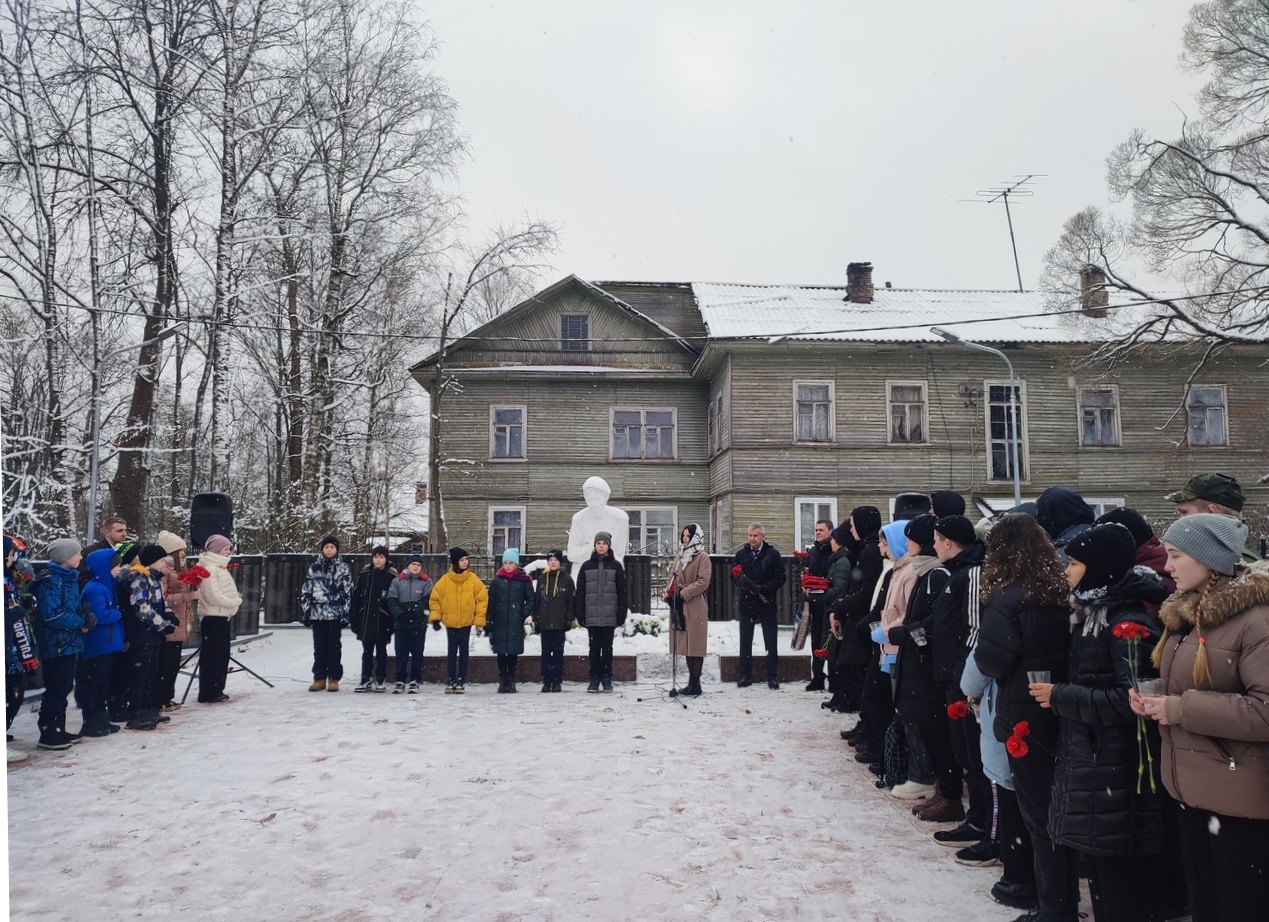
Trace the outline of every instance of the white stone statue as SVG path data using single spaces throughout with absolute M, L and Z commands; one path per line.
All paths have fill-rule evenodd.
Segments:
M 612 536 L 611 549 L 616 560 L 622 563 L 628 546 L 629 530 L 629 517 L 626 511 L 606 504 L 612 492 L 609 486 L 601 477 L 593 476 L 585 481 L 582 490 L 587 506 L 573 515 L 568 535 L 567 555 L 572 564 L 572 575 L 576 581 L 582 563 L 589 560 L 594 548 L 595 535 L 600 532 L 607 532 Z

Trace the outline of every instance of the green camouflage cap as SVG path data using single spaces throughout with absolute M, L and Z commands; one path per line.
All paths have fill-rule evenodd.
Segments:
M 1240 512 L 1244 504 L 1244 497 L 1238 481 L 1232 477 L 1218 472 L 1194 475 L 1182 489 L 1166 495 L 1165 499 L 1174 503 L 1201 500 L 1218 504 Z

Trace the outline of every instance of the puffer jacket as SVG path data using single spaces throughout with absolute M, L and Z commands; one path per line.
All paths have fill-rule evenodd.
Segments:
M 229 618 L 235 615 L 243 601 L 232 576 L 227 568 L 231 558 L 205 551 L 196 562 L 209 571 L 210 576 L 204 579 L 199 588 L 200 600 L 198 608 L 198 615 L 200 619 L 208 617 L 222 617 Z
M 1131 571 L 1099 598 L 1072 597 L 1076 617 L 1071 632 L 1067 682 L 1054 684 L 1049 707 L 1059 718 L 1059 738 L 1048 829 L 1055 842 L 1087 854 L 1110 856 L 1148 855 L 1162 851 L 1162 815 L 1158 793 L 1152 793 L 1149 776 L 1138 781 L 1139 764 L 1148 763 L 1137 737 L 1138 720 L 1129 707 L 1128 693 L 1132 680 L 1128 657 L 1135 652 L 1139 678 L 1153 677 L 1150 655 L 1159 636 L 1144 607 L 1143 596 L 1155 594 L 1162 585 L 1155 574 L 1144 568 Z M 1142 624 L 1151 634 L 1134 648 L 1112 633 L 1116 625 L 1129 622 Z
M 130 647 L 162 644 L 166 640 L 163 632 L 173 621 L 168 615 L 163 596 L 161 574 L 140 564 L 134 564 L 120 575 L 116 585 L 125 638 Z
M 166 637 L 167 642 L 185 643 L 193 626 L 193 603 L 199 596 L 198 591 L 180 580 L 180 574 L 169 556 L 152 566 L 151 571 L 162 573 L 162 585 L 164 602 L 170 619 L 175 619 L 176 629 Z
M 397 575 L 395 570 L 386 566 L 381 570 L 367 564 L 360 573 L 352 594 L 350 605 L 350 623 L 356 637 L 361 640 L 382 643 L 390 638 L 393 628 L 393 616 L 389 610 L 387 595 Z M 426 621 L 421 619 L 417 626 L 423 626 Z
M 394 579 L 387 592 L 387 607 L 393 619 L 393 628 L 398 629 L 413 629 L 427 626 L 429 619 L 429 600 L 435 586 L 424 571 L 416 575 L 406 569 Z
M 1220 577 L 1200 607 L 1201 589 L 1175 594 L 1164 603 L 1160 613 L 1165 629 L 1161 666 L 1169 723 L 1162 726 L 1162 778 L 1170 794 L 1182 803 L 1224 815 L 1269 820 L 1269 568 L 1258 565 L 1250 569 L 1240 566 L 1234 577 Z M 1195 687 L 1193 672 L 1200 630 L 1206 650 L 1210 681 L 1201 689 Z
M 80 607 L 79 572 L 50 561 L 46 571 L 33 582 L 33 590 L 36 601 L 36 625 L 41 659 L 80 654 L 83 650 L 83 629 L 85 620 Z
M 452 568 L 437 580 L 429 599 L 430 614 L 429 621 L 442 623 L 448 628 L 459 629 L 472 626 L 482 630 L 485 626 L 488 606 L 488 594 L 482 580 L 469 570 L 455 572 Z
M 594 550 L 590 559 L 583 563 L 579 572 L 574 600 L 574 613 L 578 621 L 588 628 L 603 627 L 618 627 L 625 624 L 628 612 L 626 575 L 623 567 L 615 558 L 611 549 L 602 557 Z
M 831 556 L 827 575 L 830 585 L 821 598 L 826 610 L 840 597 L 844 594 L 850 582 L 851 573 L 854 567 L 854 561 L 847 548 L 842 547 Z
M 524 649 L 525 620 L 531 617 L 536 602 L 536 592 L 531 577 L 518 567 L 512 574 L 501 568 L 494 576 L 489 587 L 489 603 L 486 626 L 486 632 L 490 639 L 492 652 L 496 654 L 522 654 Z
M 571 575 L 562 567 L 556 571 L 547 569 L 538 571 L 536 575 L 537 593 L 533 616 L 534 623 L 538 632 L 568 629 L 573 619 L 573 600 L 575 593 L 575 587 Z
M 1050 708 L 1043 708 L 1029 693 L 1028 671 L 1048 671 L 1054 684 L 1067 681 L 1070 613 L 1068 608 L 1038 606 L 1024 599 L 1024 587 L 1019 580 L 998 589 L 987 599 L 977 645 L 974 650 L 976 663 L 984 675 L 997 681 L 999 691 L 994 729 L 997 739 L 1003 742 L 1010 737 L 1017 722 L 1028 721 L 1031 730 L 1030 743 L 1052 757 L 1056 747 L 1058 734 L 1057 719 Z
M 935 682 L 932 649 L 929 642 L 929 620 L 932 615 L 934 601 L 946 586 L 950 574 L 939 565 L 937 557 L 926 555 L 912 557 L 909 567 L 917 576 L 912 588 L 904 621 L 888 630 L 888 641 L 899 648 L 898 658 L 892 669 L 895 685 L 894 699 L 896 710 L 905 722 L 922 727 L 932 726 L 941 719 L 945 708 L 944 694 Z M 913 634 L 920 627 L 924 635 L 924 644 L 919 643 Z
M 874 533 L 863 537 L 857 558 L 857 564 L 851 568 L 846 587 L 827 606 L 827 610 L 836 615 L 841 623 L 842 638 L 837 660 L 841 664 L 858 666 L 867 664 L 872 648 L 869 636 L 868 625 L 872 619 L 871 609 L 876 589 L 885 565 L 880 551 L 878 535 Z
M 307 625 L 314 621 L 341 622 L 348 625 L 352 583 L 351 571 L 346 561 L 338 555 L 330 558 L 319 556 L 310 567 L 301 591 L 301 622 Z
M 86 562 L 90 580 L 84 587 L 81 596 L 81 607 L 91 612 L 97 622 L 84 636 L 83 657 L 90 658 L 124 651 L 124 636 L 116 590 L 116 581 L 111 572 L 115 551 L 109 547 L 91 552 Z

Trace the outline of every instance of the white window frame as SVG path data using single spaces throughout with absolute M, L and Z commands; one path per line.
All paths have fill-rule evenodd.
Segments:
M 916 446 L 929 444 L 929 395 L 928 382 L 924 380 L 887 379 L 885 383 L 887 444 L 899 446 L 910 445 Z M 921 391 L 921 407 L 922 411 L 921 428 L 922 438 L 918 440 L 896 440 L 893 433 L 892 416 L 892 410 L 894 403 L 891 390 L 895 387 L 919 387 Z
M 1004 379 L 984 379 L 983 392 L 985 456 L 987 481 L 994 484 L 1012 482 L 1013 478 L 1011 472 L 1002 477 L 995 476 L 992 463 L 991 406 L 990 387 L 999 386 L 1008 390 L 1011 381 Z M 1018 444 L 1019 462 L 1021 469 L 1019 483 L 1029 482 L 1030 465 L 1029 456 L 1029 426 L 1027 416 L 1027 385 L 1025 380 L 1015 379 L 1014 384 L 1018 390 L 1018 423 L 1021 429 L 1021 438 Z M 1007 463 L 1012 464 L 1010 449 L 1011 440 L 1005 439 Z M 1007 414 L 1009 405 L 1006 401 L 1003 405 Z
M 831 380 L 807 380 L 795 379 L 792 383 L 793 409 L 793 441 L 798 444 L 814 445 L 819 444 L 834 444 L 836 440 L 835 427 L 836 404 L 835 399 L 835 383 Z M 799 390 L 801 386 L 828 387 L 827 428 L 826 438 L 801 438 L 799 434 L 799 423 L 800 409 Z
M 610 408 L 609 441 L 609 461 L 616 462 L 662 463 L 678 461 L 678 440 L 677 407 L 615 406 Z M 642 414 L 643 423 L 640 436 L 639 457 L 621 456 L 615 455 L 615 415 L 619 412 L 638 412 Z M 649 458 L 645 455 L 647 446 L 646 431 L 647 413 L 671 413 L 671 431 L 672 451 L 670 457 L 659 457 Z
M 507 547 L 517 547 L 523 555 L 526 550 L 524 543 L 527 526 L 527 511 L 525 506 L 488 506 L 487 545 L 491 559 L 500 557 L 502 550 L 496 550 L 495 535 L 495 528 L 503 526 L 495 526 L 495 514 L 501 512 L 517 512 L 520 517 L 520 534 L 519 543 L 515 544 L 508 541 L 504 542 L 503 551 Z
M 1095 518 L 1098 518 L 1107 512 L 1124 506 L 1125 502 L 1124 497 L 1121 496 L 1117 497 L 1083 497 L 1084 500 L 1093 510 Z
M 527 407 L 515 405 L 490 405 L 489 410 L 489 461 L 494 462 L 517 462 L 522 463 L 527 461 Z M 522 453 L 518 456 L 498 456 L 495 452 L 497 426 L 506 424 L 499 424 L 495 422 L 496 411 L 517 410 L 521 413 L 521 420 L 520 424 L 521 432 L 520 444 Z
M 1123 441 L 1122 415 L 1117 384 L 1080 385 L 1077 389 L 1077 414 L 1078 442 L 1081 447 L 1102 449 L 1107 448 L 1121 448 Z M 1093 392 L 1108 392 L 1112 393 L 1114 415 L 1115 433 L 1115 442 L 1091 442 L 1085 441 L 1084 430 L 1084 416 L 1085 410 L 1084 395 Z
M 721 414 L 720 397 L 719 400 L 710 399 L 707 414 L 707 427 L 710 455 L 712 456 L 718 452 L 720 448 Z
M 644 554 L 646 530 L 649 526 L 645 520 L 648 512 L 668 512 L 672 520 L 668 539 L 663 536 L 657 539 L 658 546 L 653 556 L 673 556 L 679 548 L 681 531 L 677 506 L 648 506 L 644 507 L 627 507 L 625 510 L 632 520 L 630 529 L 640 528 L 640 541 L 636 544 L 627 533 L 627 554 Z M 637 515 L 641 522 L 636 525 L 632 521 Z M 667 526 L 657 525 L 658 532 Z
M 1188 386 L 1185 397 L 1186 423 L 1186 440 L 1189 447 L 1202 448 L 1222 448 L 1230 446 L 1230 423 L 1226 385 L 1222 384 L 1209 384 L 1193 383 Z M 1220 408 L 1223 418 L 1224 440 L 1220 442 L 1205 441 L 1201 442 L 1195 442 L 1191 440 L 1191 434 L 1193 430 L 1191 419 L 1191 395 L 1196 388 L 1218 390 L 1221 396 L 1221 404 Z
M 794 497 L 794 533 L 798 550 L 803 549 L 814 541 L 814 523 L 822 518 L 827 518 L 836 523 L 838 522 L 837 513 L 837 499 L 833 497 Z M 803 522 L 802 508 L 803 504 L 810 504 L 817 508 L 811 517 L 809 523 Z M 809 529 L 810 541 L 803 541 L 803 527 L 805 523 Z M 828 512 L 824 515 L 818 514 L 818 506 L 828 505 Z
M 574 313 L 560 313 L 559 318 L 559 339 L 561 352 L 590 352 L 592 348 L 592 340 L 590 328 L 590 314 L 585 312 L 576 312 Z M 570 318 L 584 318 L 586 326 L 585 339 L 565 338 L 565 321 Z M 570 348 L 570 344 L 579 344 Z

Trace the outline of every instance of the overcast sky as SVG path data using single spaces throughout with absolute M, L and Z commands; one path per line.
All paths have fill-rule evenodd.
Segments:
M 848 261 L 873 261 L 877 285 L 935 288 L 1014 288 L 1016 281 L 1004 208 L 961 201 L 1022 174 L 1037 173 L 1033 197 L 1011 203 L 1024 287 L 1036 287 L 1043 258 L 1067 217 L 1088 204 L 1106 204 L 1104 157 L 1136 126 L 1163 137 L 1175 135 L 1201 78 L 1180 69 L 1181 32 L 1191 3 L 1180 0 L 1065 0 L 1047 3 L 977 0 L 722 2 L 583 0 L 416 0 L 442 45 L 435 65 L 458 101 L 471 155 L 459 178 L 474 229 L 525 213 L 557 223 L 563 240 L 550 280 L 571 272 L 588 279 L 843 284 Z

